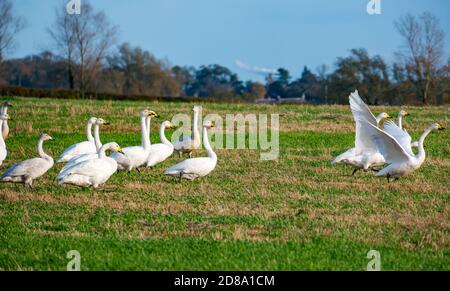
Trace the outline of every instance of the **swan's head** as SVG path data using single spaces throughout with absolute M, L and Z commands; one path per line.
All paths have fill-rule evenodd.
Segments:
M 216 127 L 215 126 L 213 122 L 208 120 L 209 121 L 205 121 L 203 124 L 203 127 L 208 129 Z
M 54 140 L 49 134 L 43 133 L 42 135 L 41 133 L 40 139 L 44 141 L 47 141 Z
M 13 107 L 13 106 L 10 102 L 6 101 L 4 101 L 1 105 L 1 107 Z
M 96 123 L 97 119 L 96 117 L 91 117 L 88 121 L 88 123 L 92 125 Z
M 199 112 L 203 109 L 202 108 L 201 106 L 194 106 L 193 109 L 193 111 L 198 113 Z
M 438 123 L 434 123 L 431 125 L 431 129 L 434 130 L 444 130 L 445 128 L 443 126 Z
M 124 154 L 124 153 L 122 149 L 117 143 L 113 142 L 109 144 L 108 145 L 108 149 L 114 152 L 121 153 L 119 154 Z
M 151 110 L 146 109 L 141 112 L 141 117 L 148 117 L 152 118 L 155 117 L 159 117 L 159 115 L 155 112 Z
M 378 116 L 378 120 L 382 121 L 381 120 L 392 118 L 391 117 L 388 113 L 384 112 L 380 113 Z
M 106 121 L 102 118 L 97 118 L 95 124 L 100 125 L 109 125 L 110 123 Z
M 400 118 L 400 116 L 403 117 L 411 115 L 407 112 L 408 111 L 403 110 L 401 110 L 398 115 Z
M 12 120 L 12 118 L 8 115 L 10 114 L 6 114 L 6 113 L 2 115 L 0 115 L 0 119 L 5 121 L 8 120 Z
M 165 121 L 162 123 L 162 127 L 163 126 L 168 129 L 174 129 L 178 127 L 178 126 L 173 123 L 169 121 Z

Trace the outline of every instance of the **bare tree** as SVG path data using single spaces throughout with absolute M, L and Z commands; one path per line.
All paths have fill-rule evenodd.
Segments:
M 25 21 L 20 17 L 14 15 L 12 2 L 8 0 L 0 0 L 0 73 L 1 71 L 1 66 L 8 50 L 14 46 L 14 39 L 19 31 L 23 29 L 25 25 Z
M 398 55 L 403 61 L 410 81 L 414 84 L 418 95 L 424 104 L 430 103 L 430 94 L 437 78 L 441 67 L 444 54 L 444 40 L 445 36 L 443 31 L 440 26 L 439 19 L 429 12 L 425 12 L 418 18 L 410 14 L 403 17 L 395 24 L 398 31 L 404 39 L 405 43 L 405 47 L 403 51 L 399 52 Z
M 94 79 L 100 71 L 104 60 L 109 50 L 115 42 L 116 38 L 117 30 L 115 26 L 111 25 L 103 11 L 96 12 L 89 2 L 83 0 L 83 5 L 80 14 L 67 15 L 66 10 L 66 4 L 62 7 L 64 10 L 56 13 L 56 26 L 49 31 L 57 45 L 65 51 L 68 63 L 69 79 L 71 78 L 71 74 L 75 75 L 77 84 L 82 98 L 84 98 L 86 91 L 94 85 Z

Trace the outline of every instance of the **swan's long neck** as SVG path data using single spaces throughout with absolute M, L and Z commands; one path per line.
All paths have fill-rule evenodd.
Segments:
M 377 127 L 379 127 L 380 123 L 383 119 L 383 117 L 379 116 L 377 118 L 376 116 Z
M 400 113 L 398 116 L 398 127 L 401 129 L 403 129 L 402 124 L 402 116 Z
M 142 148 L 143 146 L 146 150 L 150 148 L 151 144 L 150 145 L 150 140 L 147 129 L 147 125 L 146 119 L 148 119 L 144 116 L 142 117 L 141 118 L 141 136 Z M 150 127 L 150 124 L 149 125 Z
M 95 140 L 93 136 L 92 135 L 92 123 L 89 121 L 88 121 L 86 129 L 86 133 L 87 139 L 89 142 L 94 142 Z
M 52 160 L 52 157 L 51 157 L 44 152 L 43 147 L 44 139 L 42 138 L 40 138 L 38 142 L 37 151 L 40 158 L 47 160 Z
M 194 116 L 192 128 L 192 140 L 197 142 L 200 143 L 200 133 L 198 129 L 198 125 L 199 113 L 196 109 L 196 111 L 194 111 Z
M 106 151 L 110 149 L 111 148 L 111 144 L 106 144 L 101 146 L 98 152 L 98 158 L 103 159 L 101 158 L 106 158 Z
M 150 128 L 151 124 L 150 117 L 146 117 L 146 126 L 147 134 L 149 137 L 150 143 L 151 145 L 151 138 L 150 136 L 151 132 Z
M 0 146 L 3 146 L 1 147 L 6 148 L 6 145 L 2 135 L 0 131 Z M 4 120 L 0 119 L 0 129 L 2 128 Z
M 208 157 L 214 160 L 217 160 L 217 156 L 213 150 L 210 144 L 207 132 L 207 128 L 205 126 L 203 129 L 203 140 L 204 146 L 207 151 L 208 155 Z
M 427 136 L 431 133 L 432 129 L 433 128 L 428 128 L 421 136 L 418 142 L 419 143 L 418 150 L 419 148 L 417 157 L 422 163 L 425 159 L 426 153 L 425 154 L 424 145 L 424 141 Z
M 172 143 L 166 138 L 165 133 L 166 125 L 165 127 L 164 122 L 161 126 L 159 131 L 160 139 L 162 143 L 171 147 L 173 147 Z
M 100 128 L 99 124 L 95 124 L 94 127 L 94 138 L 96 149 L 99 150 L 102 146 L 102 144 L 100 139 L 99 128 Z

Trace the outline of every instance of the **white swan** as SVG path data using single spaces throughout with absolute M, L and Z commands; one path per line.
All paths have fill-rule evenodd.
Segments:
M 160 133 L 159 131 L 161 143 L 151 145 L 150 151 L 146 163 L 146 167 L 152 167 L 157 164 L 162 162 L 172 155 L 174 150 L 174 147 L 170 141 L 166 138 L 165 133 L 165 128 L 172 129 L 176 128 L 176 125 L 175 125 L 169 121 L 166 121 L 161 124 L 160 129 Z
M 146 163 L 148 155 L 150 151 L 151 146 L 146 123 L 146 118 L 149 117 L 149 118 L 158 117 L 158 115 L 153 111 L 145 109 L 140 114 L 141 136 L 141 146 L 127 147 L 123 149 L 123 154 L 114 153 L 111 157 L 117 161 L 119 171 L 120 170 L 125 170 L 130 171 L 134 169 L 140 170 L 138 168 L 142 166 Z
M 88 120 L 86 128 L 87 141 L 81 142 L 73 145 L 67 148 L 60 157 L 57 162 L 60 163 L 68 162 L 71 159 L 77 156 L 84 154 L 96 153 L 97 151 L 94 138 L 92 135 L 91 128 L 92 130 L 92 125 L 95 123 L 96 119 L 95 117 L 92 117 Z
M 389 114 L 384 112 L 375 117 L 367 106 L 360 97 L 357 90 L 349 95 L 349 99 L 352 112 L 356 124 L 355 143 L 355 147 L 350 149 L 336 157 L 332 162 L 332 164 L 345 164 L 353 166 L 354 168 L 352 175 L 354 175 L 359 169 L 363 169 L 365 171 L 384 164 L 384 157 L 379 152 L 376 146 L 361 128 L 361 120 L 365 120 L 371 124 L 377 127 L 383 119 L 390 118 Z
M 0 135 L 0 167 L 5 159 L 6 159 L 7 155 L 7 150 L 5 142 L 3 138 L 3 135 Z M 1 127 L 5 121 L 10 120 L 12 120 L 11 119 L 7 113 L 5 114 L 1 114 L 0 117 L 0 129 Z
M 57 178 L 57 181 L 59 185 L 67 184 L 84 187 L 93 186 L 91 187 L 97 188 L 108 180 L 117 170 L 117 162 L 112 158 L 106 156 L 106 151 L 111 150 L 115 152 L 122 153 L 122 150 L 118 144 L 114 142 L 103 145 L 101 148 L 96 159 L 84 161 L 74 165 L 59 174 Z
M 100 130 L 100 125 L 109 125 L 109 122 L 107 122 L 103 119 L 101 118 L 97 118 L 95 123 L 94 126 L 94 139 L 97 150 L 97 153 L 91 154 L 85 154 L 77 156 L 69 160 L 65 166 L 63 167 L 61 171 L 63 171 L 68 168 L 80 162 L 87 160 L 93 159 L 98 157 L 98 152 L 102 146 L 102 142 L 101 142 L 99 130 Z
M 52 168 L 54 164 L 53 158 L 44 152 L 43 148 L 43 144 L 45 141 L 54 140 L 50 135 L 44 133 L 40 136 L 37 147 L 38 157 L 26 160 L 15 164 L 5 171 L 5 173 L 1 176 L 0 180 L 3 182 L 22 183 L 32 187 L 33 181 L 38 178 L 45 174 L 48 170 Z
M 387 177 L 388 181 L 392 178 L 398 179 L 420 168 L 424 161 L 426 156 L 423 143 L 428 134 L 435 130 L 443 130 L 444 128 L 437 123 L 433 123 L 422 135 L 419 140 L 419 150 L 418 154 L 413 154 L 411 147 L 411 138 L 408 133 L 402 130 L 392 122 L 385 123 L 384 127 L 384 131 L 363 120 L 362 121 L 363 130 L 367 132 L 370 137 L 378 147 L 385 159 L 388 165 L 375 174 L 375 176 L 383 176 Z M 396 136 L 403 136 L 397 139 L 387 132 L 396 132 Z
M 180 157 L 182 156 L 182 153 L 188 153 L 190 158 L 191 156 L 193 151 L 199 148 L 201 144 L 200 131 L 199 133 L 198 127 L 199 115 L 201 111 L 201 107 L 199 106 L 194 106 L 193 110 L 194 112 L 191 137 L 180 136 L 179 140 L 173 143 L 175 151 L 177 151 L 178 152 Z
M 407 133 L 406 129 L 403 128 L 403 117 L 409 116 L 410 114 L 404 110 L 400 110 L 398 114 L 398 127 L 402 130 Z M 397 136 L 396 133 L 398 132 L 394 131 L 390 131 L 392 132 L 387 132 L 392 135 L 396 138 L 402 138 L 402 134 L 401 136 Z M 411 143 L 411 147 L 418 147 L 418 141 L 414 141 L 416 142 Z M 387 130 L 389 130 L 393 127 L 388 127 Z
M 203 142 L 204 146 L 207 151 L 208 157 L 191 158 L 183 161 L 169 168 L 164 172 L 165 174 L 177 177 L 181 180 L 182 178 L 190 180 L 193 180 L 198 177 L 202 177 L 207 175 L 215 169 L 217 162 L 217 156 L 211 147 L 208 137 L 207 130 L 214 127 L 213 123 L 209 121 L 206 121 L 203 127 Z
M 6 140 L 9 135 L 9 126 L 7 120 L 5 120 L 0 128 L 3 139 Z M 8 108 L 9 107 L 13 107 L 13 105 L 7 101 L 6 101 L 2 103 L 0 109 L 0 115 L 7 114 Z

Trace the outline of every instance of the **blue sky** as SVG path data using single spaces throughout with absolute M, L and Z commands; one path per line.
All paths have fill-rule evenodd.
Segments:
M 236 64 L 236 60 L 259 67 L 274 68 L 284 67 L 288 69 L 294 77 L 298 77 L 305 64 L 314 70 L 322 63 L 332 67 L 338 56 L 347 56 L 350 49 L 364 47 L 372 54 L 380 54 L 388 61 L 392 61 L 394 52 L 400 48 L 402 42 L 392 23 L 407 12 L 417 15 L 425 11 L 430 11 L 439 17 L 446 34 L 446 49 L 450 43 L 450 0 L 381 0 L 382 15 L 367 15 L 366 6 L 370 0 L 165 0 L 90 0 L 94 7 L 105 11 L 111 22 L 119 27 L 119 42 L 126 41 L 150 51 L 158 58 L 166 58 L 173 64 L 198 66 L 215 63 L 229 67 L 243 79 L 261 80 L 262 77 L 239 68 Z M 52 48 L 46 29 L 53 24 L 55 7 L 61 2 L 67 3 L 69 0 L 14 0 L 15 10 L 27 20 L 28 26 L 18 37 L 18 44 L 10 56 L 19 57 Z

